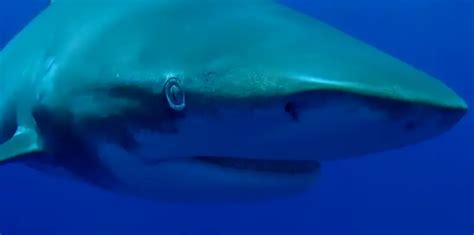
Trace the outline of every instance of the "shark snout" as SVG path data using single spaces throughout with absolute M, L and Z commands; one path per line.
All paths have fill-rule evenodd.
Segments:
M 424 141 L 441 134 L 452 128 L 467 112 L 467 107 L 448 107 L 438 104 L 418 102 L 375 96 L 332 90 L 315 90 L 305 92 L 287 97 L 281 102 L 280 107 L 282 120 L 286 120 L 287 124 L 282 124 L 279 129 L 273 130 L 262 139 L 262 143 L 272 143 L 272 137 L 276 144 L 270 144 L 274 149 L 274 154 L 293 158 L 323 160 L 330 160 L 353 157 L 388 150 Z M 285 146 L 293 146 L 286 149 Z
M 395 122 L 399 122 L 403 128 L 409 131 L 414 131 L 419 127 L 427 123 L 427 120 L 435 120 L 437 126 L 441 128 L 449 128 L 458 122 L 461 118 L 467 114 L 468 109 L 462 98 L 458 97 L 461 103 L 453 104 L 453 106 L 446 106 L 442 104 L 417 102 L 413 102 L 406 100 L 400 100 L 378 96 L 364 95 L 340 91 L 320 90 L 316 90 L 311 92 L 305 92 L 289 97 L 282 102 L 282 110 L 288 115 L 290 119 L 297 122 L 305 112 L 309 112 L 330 107 L 336 107 L 347 104 L 347 108 L 345 112 L 348 118 L 357 113 L 361 114 L 371 112 L 378 113 L 372 117 L 382 117 Z

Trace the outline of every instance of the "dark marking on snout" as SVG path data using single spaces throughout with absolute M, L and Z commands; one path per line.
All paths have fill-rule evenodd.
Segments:
M 284 111 L 289 114 L 289 115 L 293 121 L 299 121 L 299 115 L 297 107 L 295 103 L 291 101 L 290 101 L 285 104 Z

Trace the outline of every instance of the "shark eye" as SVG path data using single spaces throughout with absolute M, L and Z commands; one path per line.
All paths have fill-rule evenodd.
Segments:
M 164 88 L 164 92 L 169 105 L 172 109 L 178 111 L 182 111 L 185 107 L 185 94 L 183 89 L 182 88 L 181 83 L 179 79 L 174 77 L 170 77 L 166 82 Z

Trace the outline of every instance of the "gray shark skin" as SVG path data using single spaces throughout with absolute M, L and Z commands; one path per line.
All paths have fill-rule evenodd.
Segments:
M 270 0 L 153 0 L 133 1 L 56 0 L 13 39 L 0 54 L 0 129 L 3 141 L 0 147 L 0 162 L 20 162 L 51 172 L 60 169 L 72 177 L 109 190 L 153 199 L 190 200 L 232 200 L 264 198 L 294 194 L 310 188 L 318 176 L 321 162 L 362 156 L 414 144 L 444 133 L 456 124 L 467 112 L 467 104 L 440 81 L 321 22 Z

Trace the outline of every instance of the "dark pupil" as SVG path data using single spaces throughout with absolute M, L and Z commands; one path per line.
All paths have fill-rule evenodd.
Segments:
M 179 98 L 180 98 L 179 93 L 179 88 L 173 85 L 171 88 L 171 91 L 173 102 L 177 105 L 181 104 L 179 103 L 181 102 Z

